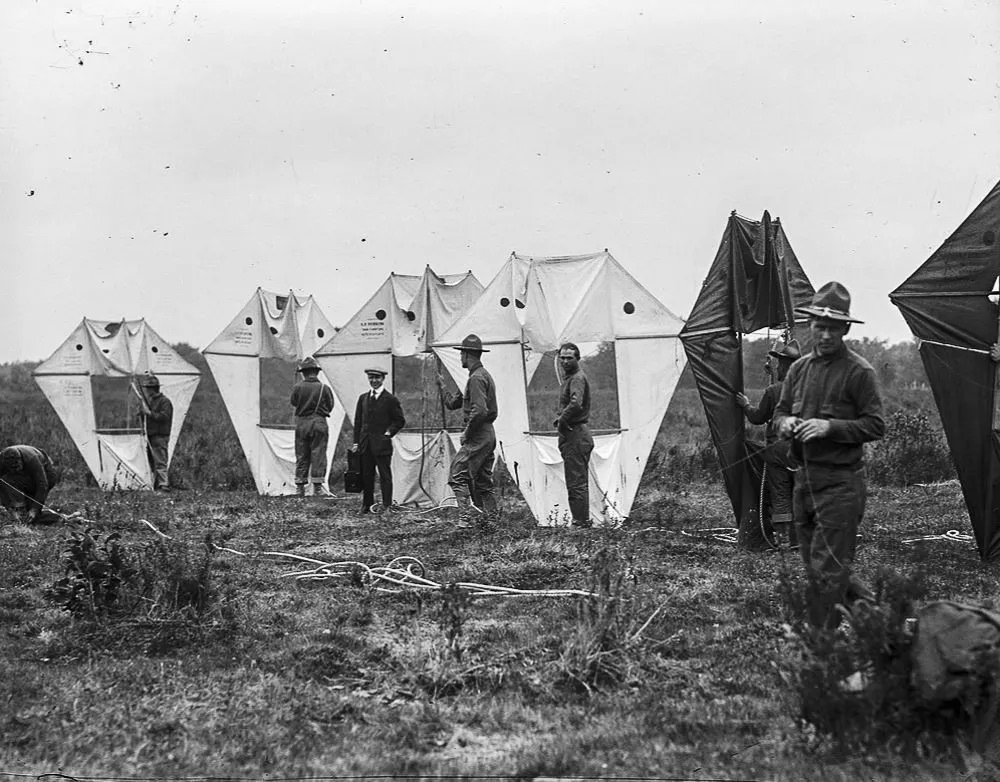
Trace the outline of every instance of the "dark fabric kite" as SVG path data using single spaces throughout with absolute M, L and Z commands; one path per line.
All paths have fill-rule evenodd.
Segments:
M 995 298 L 997 280 L 1000 273 L 1000 187 L 999 183 L 934 254 L 889 296 L 920 343 L 920 352 L 961 484 L 981 558 L 988 561 L 1000 555 L 1000 461 L 997 454 L 999 417 L 996 413 L 998 368 L 988 357 L 989 346 L 998 341 L 998 309 Z
M 814 292 L 789 243 L 779 220 L 772 221 L 766 210 L 760 222 L 731 214 L 719 248 L 690 316 L 680 334 L 703 404 L 722 471 L 725 485 L 743 540 L 749 527 L 755 524 L 760 485 L 761 456 L 746 442 L 743 411 L 736 405 L 735 394 L 743 390 L 742 336 L 763 328 L 792 329 L 794 308 L 810 304 Z

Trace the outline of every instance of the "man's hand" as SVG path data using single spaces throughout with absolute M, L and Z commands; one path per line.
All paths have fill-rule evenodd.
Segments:
M 735 396 L 735 400 L 738 407 L 745 408 L 749 405 L 750 401 L 748 397 L 744 393 L 738 392 Z
M 798 422 L 794 429 L 794 436 L 802 442 L 808 442 L 812 440 L 826 437 L 831 429 L 829 420 L 813 418 Z
M 995 343 L 990 347 L 989 352 L 990 358 L 995 362 L 1000 362 L 1000 343 Z
M 358 443 L 354 443 L 350 446 L 349 450 L 350 452 L 355 453 L 359 450 L 359 446 Z
M 560 425 L 560 418 L 557 417 L 557 418 L 553 420 L 553 428 L 558 430 Z
M 791 439 L 794 433 L 795 427 L 800 423 L 800 419 L 790 416 L 780 419 L 777 429 L 778 436 L 782 439 Z

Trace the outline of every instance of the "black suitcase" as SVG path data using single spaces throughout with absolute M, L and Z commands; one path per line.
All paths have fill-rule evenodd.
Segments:
M 360 457 L 358 453 L 347 451 L 347 469 L 344 473 L 344 489 L 345 493 L 361 493 L 363 490 L 360 468 Z

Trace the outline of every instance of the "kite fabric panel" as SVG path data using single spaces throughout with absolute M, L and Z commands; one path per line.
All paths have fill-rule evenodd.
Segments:
M 956 230 L 906 281 L 890 294 L 890 300 L 897 306 L 915 337 L 920 341 L 920 353 L 958 474 L 981 558 L 989 561 L 1000 555 L 1000 460 L 998 456 L 998 434 L 994 427 L 997 398 L 997 366 L 989 359 L 989 346 L 998 341 L 998 309 L 995 300 L 1000 264 L 1000 186 L 999 182 Z
M 744 412 L 736 405 L 735 396 L 745 388 L 741 336 L 765 328 L 793 331 L 794 327 L 794 309 L 810 303 L 814 290 L 795 254 L 779 220 L 772 221 L 766 210 L 761 221 L 750 220 L 735 213 L 731 214 L 715 257 L 690 315 L 680 334 L 697 385 L 718 457 L 727 493 L 742 533 L 753 520 L 759 497 L 760 456 L 746 446 Z

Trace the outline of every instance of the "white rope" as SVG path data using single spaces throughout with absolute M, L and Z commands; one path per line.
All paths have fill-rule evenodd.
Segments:
M 341 578 L 353 579 L 359 575 L 363 584 L 373 591 L 386 592 L 398 592 L 410 590 L 441 591 L 448 587 L 457 587 L 472 597 L 485 596 L 533 597 L 600 597 L 586 590 L 564 589 L 530 590 L 471 582 L 454 582 L 450 584 L 442 584 L 425 577 L 425 567 L 421 561 L 412 556 L 398 556 L 383 566 L 372 566 L 356 561 L 342 561 L 328 562 L 292 553 L 275 551 L 263 551 L 253 555 L 230 548 L 212 544 L 214 549 L 242 557 L 266 556 L 290 559 L 315 565 L 313 568 L 281 574 L 278 578 L 293 578 L 297 580 L 325 580 Z M 163 539 L 173 539 L 143 518 L 142 523 Z
M 955 529 L 951 529 L 941 534 L 930 534 L 902 540 L 902 544 L 908 544 L 916 542 L 940 540 L 963 543 L 974 541 L 974 536 L 966 533 L 962 533 Z

